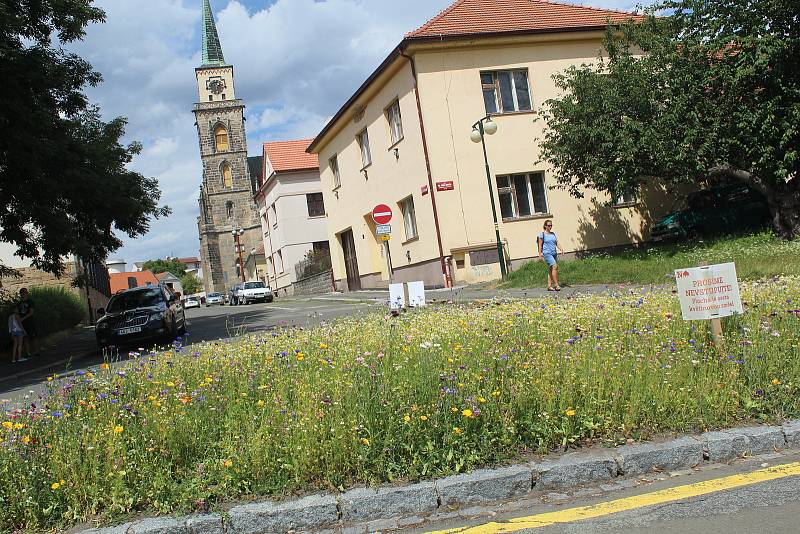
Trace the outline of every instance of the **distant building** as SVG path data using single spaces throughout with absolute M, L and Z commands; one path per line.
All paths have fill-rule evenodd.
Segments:
M 112 260 L 107 260 L 106 265 L 110 273 L 116 273 L 125 272 L 127 269 L 127 264 L 125 260 L 121 259 L 116 259 Z
M 155 275 L 157 279 L 161 284 L 166 286 L 170 288 L 173 292 L 184 293 L 180 279 L 171 273 L 167 272 L 163 272 Z
M 245 269 L 247 280 L 253 281 L 258 280 L 267 283 L 267 268 L 264 243 L 262 242 L 249 252 L 245 260 Z
M 143 286 L 155 286 L 159 285 L 159 281 L 152 271 L 148 270 L 133 272 L 112 273 L 109 275 L 110 283 L 110 289 L 112 295 L 124 290 L 130 289 Z
M 268 284 L 275 290 L 281 290 L 284 294 L 293 292 L 293 284 L 303 276 L 303 262 L 309 253 L 316 252 L 318 256 L 325 256 L 328 262 L 329 249 L 326 213 L 319 175 L 319 164 L 316 155 L 305 152 L 312 140 L 307 140 L 268 142 L 263 144 L 264 180 L 260 183 L 255 198 L 258 206 L 263 236 L 264 253 L 266 258 L 266 277 Z

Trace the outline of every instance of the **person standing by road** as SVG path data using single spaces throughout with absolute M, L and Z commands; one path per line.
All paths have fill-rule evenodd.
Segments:
M 9 316 L 8 323 L 8 330 L 13 340 L 12 359 L 12 363 L 23 362 L 28 360 L 28 358 L 22 358 L 22 352 L 26 333 L 20 322 L 18 314 L 15 312 Z
M 547 291 L 560 291 L 561 289 L 558 277 L 557 251 L 564 253 L 558 242 L 556 234 L 552 230 L 553 225 L 552 220 L 547 219 L 544 223 L 543 232 L 537 235 L 538 255 L 542 257 L 548 266 L 548 280 Z
M 38 335 L 34 318 L 34 310 L 35 306 L 33 301 L 27 288 L 21 288 L 19 292 L 20 300 L 16 307 L 17 316 L 22 327 L 25 332 L 27 355 L 30 359 L 32 351 L 34 356 L 38 356 Z

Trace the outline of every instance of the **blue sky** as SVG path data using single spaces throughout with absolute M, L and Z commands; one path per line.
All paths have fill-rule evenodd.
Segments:
M 450 0 L 226 0 L 211 0 L 226 60 L 235 67 L 237 97 L 245 99 L 250 155 L 260 155 L 260 145 L 263 141 L 313 137 L 405 34 L 419 26 L 449 4 Z M 150 234 L 134 240 L 126 239 L 124 247 L 112 255 L 130 262 L 168 256 L 191 256 L 198 255 L 197 198 L 202 176 L 192 106 L 198 99 L 194 70 L 200 61 L 200 20 L 201 0 L 95 0 L 95 4 L 107 11 L 107 23 L 89 27 L 85 40 L 73 48 L 103 73 L 104 83 L 88 91 L 92 100 L 100 105 L 106 117 L 124 116 L 129 119 L 126 139 L 142 141 L 145 150 L 132 164 L 136 170 L 159 179 L 165 203 L 173 208 L 173 216 L 153 223 Z M 634 4 L 621 0 L 592 0 L 588 5 L 632 10 Z

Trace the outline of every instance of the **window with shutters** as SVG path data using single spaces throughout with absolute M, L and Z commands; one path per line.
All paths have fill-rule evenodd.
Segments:
M 333 175 L 334 189 L 341 187 L 341 181 L 337 155 L 333 155 L 329 160 L 329 166 Z
M 386 109 L 386 116 L 389 126 L 392 146 L 396 144 L 403 139 L 403 132 L 401 115 L 400 110 L 399 100 L 397 100 Z
M 215 127 L 214 133 L 216 150 L 217 152 L 224 151 L 228 151 L 230 147 L 229 142 L 229 137 L 227 129 L 223 125 L 219 125 Z
M 416 238 L 418 234 L 413 197 L 410 196 L 399 203 L 403 217 L 406 241 Z
M 361 153 L 362 165 L 362 169 L 368 167 L 371 163 L 371 156 L 369 144 L 369 140 L 368 133 L 366 129 L 357 134 L 356 138 L 360 148 Z

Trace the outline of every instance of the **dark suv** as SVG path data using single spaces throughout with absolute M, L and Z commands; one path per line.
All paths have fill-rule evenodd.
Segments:
M 101 348 L 112 346 L 121 346 L 151 342 L 170 342 L 186 333 L 186 322 L 183 307 L 178 296 L 165 287 L 159 285 L 134 288 L 120 292 L 113 296 L 105 309 L 99 309 L 98 313 L 101 317 L 96 324 L 96 336 L 98 344 Z
M 685 240 L 720 234 L 762 226 L 768 223 L 770 215 L 768 206 L 763 196 L 759 193 L 745 185 L 729 185 L 692 192 L 673 211 L 662 218 L 653 226 L 651 233 L 653 241 Z

